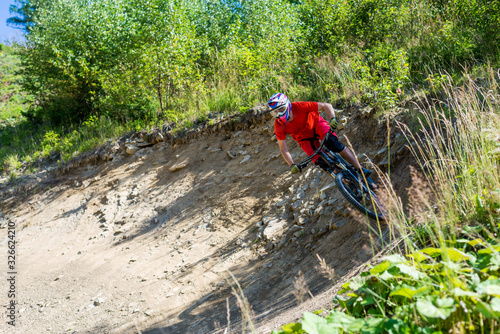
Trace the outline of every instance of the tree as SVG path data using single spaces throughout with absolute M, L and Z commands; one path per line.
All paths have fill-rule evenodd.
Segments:
M 7 24 L 16 28 L 24 30 L 25 32 L 29 32 L 30 28 L 34 25 L 35 19 L 36 14 L 41 5 L 45 2 L 42 0 L 14 0 L 18 5 L 14 4 L 10 5 L 9 9 L 10 13 L 17 15 L 7 19 Z

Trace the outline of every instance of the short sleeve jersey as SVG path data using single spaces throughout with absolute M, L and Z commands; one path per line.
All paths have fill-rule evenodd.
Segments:
M 275 120 L 275 133 L 278 140 L 285 140 L 288 133 L 295 141 L 301 141 L 301 140 L 314 137 L 314 129 L 319 119 L 318 102 L 293 102 L 291 105 L 291 109 L 293 113 L 293 120 L 289 121 L 284 124 L 278 119 Z

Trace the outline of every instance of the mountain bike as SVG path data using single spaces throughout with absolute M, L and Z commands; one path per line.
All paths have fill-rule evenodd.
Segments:
M 317 167 L 321 168 L 332 176 L 335 180 L 337 186 L 344 197 L 358 210 L 362 213 L 373 219 L 384 220 L 386 215 L 386 210 L 371 187 L 376 183 L 369 177 L 359 175 L 352 165 L 348 163 L 337 153 L 330 151 L 325 145 L 331 133 L 327 133 L 314 153 L 297 165 L 301 171 L 311 162 L 314 157 L 318 156 L 323 161 Z

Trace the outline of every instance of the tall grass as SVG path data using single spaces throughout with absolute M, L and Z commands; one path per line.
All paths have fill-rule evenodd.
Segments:
M 500 178 L 498 164 L 500 149 L 500 108 L 498 104 L 497 77 L 491 76 L 486 86 L 480 86 L 471 78 L 460 87 L 454 87 L 449 84 L 443 84 L 442 87 L 445 98 L 440 100 L 425 100 L 418 103 L 427 107 L 419 107 L 421 132 L 413 134 L 406 124 L 401 125 L 410 142 L 416 144 L 410 146 L 432 190 L 433 200 L 426 203 L 426 220 L 419 223 L 427 224 L 431 243 L 442 246 L 449 240 L 455 241 L 463 235 L 468 226 L 479 226 L 492 233 L 498 233 Z

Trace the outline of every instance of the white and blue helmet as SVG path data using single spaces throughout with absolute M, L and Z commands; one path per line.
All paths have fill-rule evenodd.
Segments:
M 277 93 L 272 95 L 268 102 L 268 105 L 271 109 L 271 114 L 276 118 L 278 118 L 285 122 L 288 120 L 291 108 L 291 104 L 288 98 L 285 94 L 281 93 Z

